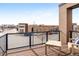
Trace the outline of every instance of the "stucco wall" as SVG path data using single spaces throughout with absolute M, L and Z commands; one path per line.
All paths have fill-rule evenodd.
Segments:
M 65 3 L 67 4 L 63 4 L 63 5 L 59 7 L 59 30 L 61 31 L 60 35 L 60 39 L 62 43 L 63 44 L 67 44 L 67 43 L 69 40 L 69 31 L 72 30 L 72 9 L 73 9 L 79 6 L 79 3 Z

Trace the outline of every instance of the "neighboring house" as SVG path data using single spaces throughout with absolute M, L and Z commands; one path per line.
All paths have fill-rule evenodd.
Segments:
M 19 23 L 18 26 L 18 32 L 41 32 L 54 30 L 55 31 L 59 30 L 59 26 L 57 25 L 39 25 L 35 24 L 33 25 L 29 25 L 26 23 Z
M 28 32 L 34 32 L 32 31 L 37 32 L 49 31 L 54 30 L 59 30 L 59 26 L 57 25 L 28 25 Z
M 28 32 L 28 24 L 26 23 L 19 23 L 18 26 L 18 32 L 22 33 L 23 32 Z

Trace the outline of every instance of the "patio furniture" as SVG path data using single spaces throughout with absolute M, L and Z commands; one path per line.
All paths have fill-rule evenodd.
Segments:
M 57 51 L 61 51 L 59 52 L 66 54 L 64 55 L 68 55 L 72 53 L 72 48 L 71 50 L 72 45 L 73 44 L 69 42 L 68 44 L 68 48 L 67 49 L 68 49 L 68 53 L 64 53 L 66 52 L 62 51 L 62 48 L 61 41 L 47 41 L 45 45 L 45 55 L 47 55 L 47 48 L 50 47 L 48 48 L 53 47 L 59 47 L 59 50 Z M 63 49 L 65 50 L 67 48 Z M 60 55 L 60 53 L 57 54 Z
M 79 49 L 79 38 L 76 38 L 74 42 L 72 40 L 73 45 L 72 43 L 72 53 L 71 54 L 73 55 L 78 54 L 79 56 L 79 51 L 78 53 Z

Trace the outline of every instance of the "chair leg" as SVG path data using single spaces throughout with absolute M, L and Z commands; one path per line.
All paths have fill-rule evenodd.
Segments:
M 74 55 L 74 46 L 72 45 L 71 51 L 71 55 Z
M 61 51 L 61 47 L 59 47 L 59 51 Z M 60 56 L 60 53 L 58 53 L 58 56 Z
M 47 55 L 47 45 L 45 45 L 45 55 Z

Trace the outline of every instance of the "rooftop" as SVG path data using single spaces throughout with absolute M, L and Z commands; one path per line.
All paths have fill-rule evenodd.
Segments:
M 59 7 L 63 6 L 63 5 L 67 3 L 62 3 L 58 5 L 60 6 Z
M 19 23 L 19 25 L 29 25 L 26 23 Z

